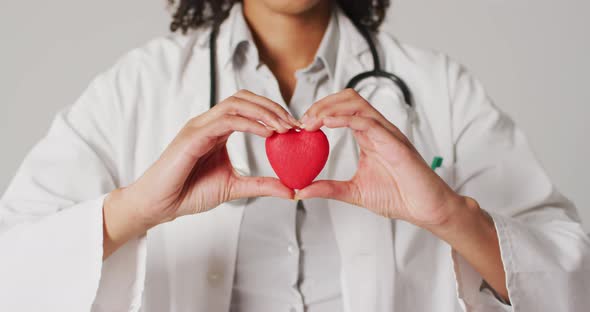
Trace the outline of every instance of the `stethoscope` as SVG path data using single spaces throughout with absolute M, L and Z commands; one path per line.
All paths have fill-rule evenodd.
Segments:
M 372 55 L 374 68 L 373 70 L 360 73 L 355 76 L 347 83 L 346 88 L 354 88 L 362 81 L 368 78 L 385 78 L 394 82 L 401 91 L 403 95 L 404 101 L 408 106 L 412 107 L 412 95 L 406 83 L 401 78 L 390 72 L 382 71 L 376 47 L 367 28 L 356 24 L 358 30 L 363 36 L 369 46 Z M 210 108 L 213 108 L 217 102 L 217 87 L 216 58 L 216 41 L 219 29 L 219 24 L 214 24 L 210 37 Z

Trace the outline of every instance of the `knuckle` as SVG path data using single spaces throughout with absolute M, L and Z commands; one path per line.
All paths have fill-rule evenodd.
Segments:
M 237 107 L 234 105 L 227 107 L 225 111 L 225 113 L 230 115 L 234 115 L 238 113 L 238 111 Z
M 219 121 L 224 127 L 228 127 L 232 125 L 235 121 L 233 117 L 234 116 L 225 115 L 227 116 L 222 117 L 220 121 Z
M 227 97 L 221 104 L 225 107 L 232 106 L 236 104 L 239 100 L 239 98 L 234 95 Z
M 309 117 L 316 117 L 321 111 L 321 104 L 317 104 L 319 105 L 314 105 L 309 108 L 305 114 L 306 115 Z
M 345 95 L 350 97 L 354 97 L 358 96 L 358 94 L 356 90 L 352 88 L 348 88 L 343 91 Z
M 188 120 L 185 126 L 185 128 L 188 127 L 193 127 L 198 125 L 200 120 L 199 117 L 193 117 Z
M 199 115 L 201 116 L 194 117 L 188 120 L 184 126 L 182 130 L 187 131 L 191 131 L 194 129 L 198 129 L 204 127 L 208 122 L 211 118 L 209 118 L 213 115 Z
M 251 92 L 245 89 L 241 89 L 239 90 L 234 94 L 239 96 L 240 95 L 244 96 L 242 95 L 249 95 L 250 93 Z
M 240 99 L 234 95 L 230 96 L 224 101 L 224 102 L 226 106 L 229 105 L 235 105 L 235 103 Z
M 240 101 L 240 99 L 234 96 L 230 96 L 224 101 L 222 106 L 221 107 L 225 113 L 235 113 L 237 112 L 238 104 Z

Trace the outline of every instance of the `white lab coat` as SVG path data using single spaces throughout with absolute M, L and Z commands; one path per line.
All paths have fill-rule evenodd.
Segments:
M 154 228 L 144 237 L 131 241 L 102 263 L 102 203 L 106 193 L 135 181 L 157 158 L 188 119 L 207 111 L 209 101 L 208 30 L 202 29 L 187 36 L 175 35 L 155 40 L 123 57 L 115 67 L 97 77 L 75 105 L 58 114 L 47 136 L 29 154 L 0 202 L 0 311 L 229 311 L 239 230 L 245 200 L 227 203 L 209 212 L 183 218 Z M 436 171 L 458 192 L 473 197 L 493 216 L 497 229 L 512 307 L 501 304 L 486 290 L 480 291 L 481 277 L 464 259 L 431 234 L 405 222 L 388 220 L 362 209 L 330 200 L 329 206 L 342 263 L 342 288 L 345 311 L 588 311 L 590 304 L 590 242 L 579 223 L 574 206 L 559 194 L 531 152 L 523 135 L 488 99 L 481 85 L 460 66 L 441 54 L 403 45 L 383 32 L 376 37 L 385 69 L 402 77 L 413 92 L 416 110 L 407 110 L 397 89 L 387 83 L 367 82 L 361 94 L 408 135 L 428 162 L 435 156 L 444 156 L 444 166 Z M 347 18 L 340 17 L 341 40 L 334 92 L 340 90 L 352 76 L 373 66 L 366 43 Z M 349 130 L 326 130 L 331 144 L 330 159 L 320 178 L 345 179 L 355 174 L 357 149 Z M 222 25 L 218 40 L 219 99 L 237 92 L 228 46 L 228 21 Z M 231 136 L 228 148 L 233 165 L 243 174 L 251 172 L 243 133 Z

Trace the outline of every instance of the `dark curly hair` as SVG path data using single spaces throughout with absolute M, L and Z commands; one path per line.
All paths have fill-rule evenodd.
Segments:
M 176 7 L 173 15 L 173 19 L 170 25 L 170 29 L 174 32 L 180 29 L 184 34 L 190 29 L 194 29 L 207 24 L 215 23 L 219 23 L 227 17 L 234 3 L 239 2 L 239 0 L 168 0 L 169 4 Z M 386 11 L 390 4 L 390 0 L 337 0 L 338 4 L 354 23 L 364 26 L 373 31 L 377 30 L 385 18 Z

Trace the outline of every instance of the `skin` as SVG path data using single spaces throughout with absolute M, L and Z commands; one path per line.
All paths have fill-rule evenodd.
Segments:
M 350 181 L 317 181 L 297 193 L 297 198 L 304 199 L 316 197 L 334 199 L 365 208 L 384 217 L 406 221 L 429 231 L 452 246 L 458 253 L 464 257 L 501 296 L 508 300 L 508 295 L 505 283 L 505 274 L 501 259 L 499 244 L 493 220 L 482 210 L 474 199 L 457 194 L 432 170 L 407 138 L 396 126 L 391 123 L 353 89 L 347 89 L 316 102 L 302 117 L 302 128 L 312 132 L 323 126 L 330 128 L 350 128 L 360 148 L 360 154 L 357 172 Z
M 266 64 L 279 82 L 279 87 L 285 103 L 289 103 L 296 85 L 295 71 L 306 67 L 312 62 L 330 20 L 332 1 L 310 0 L 300 0 L 296 1 L 282 0 L 245 0 L 243 4 L 244 16 L 251 30 L 258 49 L 261 61 Z
M 433 233 L 464 257 L 501 296 L 508 298 L 498 239 L 492 219 L 479 206 L 476 200 L 457 194 L 437 175 L 432 171 L 406 137 L 367 102 L 353 90 L 348 89 L 315 102 L 300 121 L 295 120 L 279 104 L 246 91 L 240 91 L 233 96 L 220 102 L 216 107 L 189 121 L 155 163 L 133 185 L 113 191 L 106 199 L 104 206 L 104 260 L 129 240 L 144 234 L 150 229 L 181 216 L 205 212 L 224 202 L 240 198 L 271 196 L 293 199 L 295 194 L 276 179 L 264 177 L 241 177 L 231 166 L 225 145 L 230 134 L 236 131 L 246 132 L 267 138 L 274 132 L 284 133 L 294 126 L 312 131 L 324 126 L 331 128 L 351 128 L 361 150 L 357 174 L 349 181 L 318 181 L 297 193 L 297 199 L 320 197 L 343 201 L 372 211 L 384 217 L 407 221 Z M 331 10 L 331 0 L 244 0 L 244 14 L 253 33 L 262 61 L 267 64 L 277 79 L 283 96 L 288 104 L 296 83 L 293 72 L 311 63 L 328 24 Z

